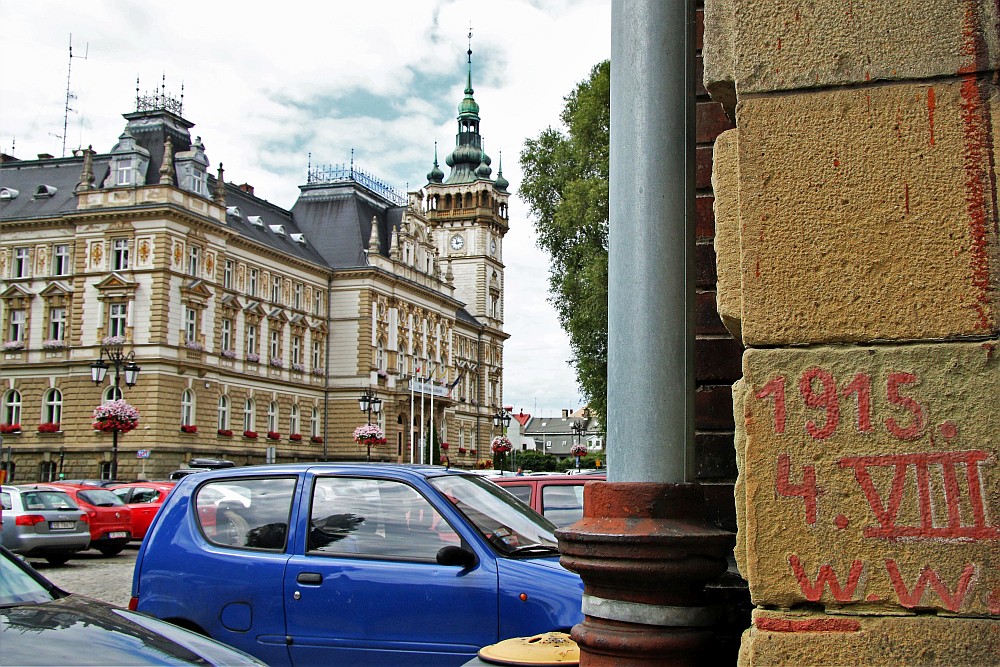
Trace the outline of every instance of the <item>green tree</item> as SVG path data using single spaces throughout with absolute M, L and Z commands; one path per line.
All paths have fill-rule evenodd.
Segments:
M 605 61 L 593 67 L 588 79 L 580 83 L 566 98 L 560 119 L 566 131 L 549 127 L 536 138 L 527 140 L 519 158 L 524 176 L 518 193 L 528 202 L 540 248 L 548 253 L 551 259 L 549 280 L 551 293 L 549 300 L 555 308 L 561 325 L 568 334 L 574 357 L 572 361 L 581 390 L 601 424 L 606 424 L 607 386 L 608 235 L 609 198 L 610 62 Z

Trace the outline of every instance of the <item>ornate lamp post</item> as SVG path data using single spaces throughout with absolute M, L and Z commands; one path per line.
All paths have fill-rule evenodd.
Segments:
M 372 412 L 377 416 L 380 414 L 382 401 L 378 398 L 373 390 L 367 388 L 362 393 L 358 400 L 359 406 L 361 411 L 367 413 L 367 424 L 371 425 Z M 367 450 L 366 461 L 370 462 L 370 456 L 371 440 L 366 440 Z
M 497 428 L 502 428 L 501 433 L 502 436 L 506 437 L 507 429 L 509 427 L 512 417 L 511 413 L 502 407 L 498 407 L 493 416 L 493 425 Z M 513 462 L 513 452 L 510 460 L 512 464 L 511 468 L 512 472 L 514 471 Z
M 114 375 L 115 399 L 120 398 L 121 392 L 120 387 L 122 374 L 126 385 L 131 388 L 137 383 L 138 375 L 141 369 L 134 361 L 134 351 L 124 352 L 124 337 L 115 337 L 102 342 L 100 358 L 91 364 L 91 377 L 95 384 L 99 386 L 104 382 L 110 367 L 106 360 L 114 367 Z M 117 479 L 118 457 L 118 439 L 119 427 L 112 427 L 112 452 L 110 478 Z
M 573 433 L 574 441 L 574 445 L 571 452 L 574 454 L 577 471 L 579 472 L 582 453 L 580 439 L 582 435 L 586 433 L 586 427 L 582 420 L 575 420 L 571 425 L 571 429 Z

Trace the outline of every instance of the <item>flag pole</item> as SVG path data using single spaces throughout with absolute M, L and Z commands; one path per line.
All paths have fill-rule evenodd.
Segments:
M 411 373 L 409 378 L 410 382 L 410 400 L 409 423 L 409 437 L 410 463 L 413 465 L 415 452 L 414 451 L 414 375 Z

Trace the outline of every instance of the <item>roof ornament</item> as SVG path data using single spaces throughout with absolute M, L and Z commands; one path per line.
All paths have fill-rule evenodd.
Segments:
M 220 162 L 218 169 L 215 186 L 212 194 L 212 198 L 214 202 L 221 206 L 225 206 L 225 185 L 223 164 Z
M 428 182 L 433 183 L 441 183 L 444 178 L 444 174 L 439 165 L 438 161 L 437 140 L 434 143 L 434 155 L 433 168 L 427 175 Z
M 78 193 L 93 190 L 95 189 L 95 178 L 93 170 L 93 156 L 94 152 L 91 144 L 83 152 L 84 160 L 80 180 L 76 186 L 74 192 Z
M 376 216 L 372 216 L 371 231 L 369 241 L 368 252 L 372 252 L 379 255 L 380 250 L 380 246 L 378 228 L 378 222 Z
M 509 185 L 509 181 L 503 177 L 502 170 L 502 151 L 499 151 L 497 179 L 495 181 L 496 189 L 502 192 L 506 192 L 507 188 Z
M 392 228 L 389 256 L 391 260 L 398 260 L 399 256 L 399 242 L 397 228 Z
M 163 159 L 159 171 L 159 184 L 164 185 L 169 185 L 173 186 L 175 183 L 173 173 L 173 148 L 171 138 L 168 136 L 165 141 Z

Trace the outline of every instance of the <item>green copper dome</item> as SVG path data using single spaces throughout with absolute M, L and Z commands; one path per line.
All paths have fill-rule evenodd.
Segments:
M 444 178 L 444 173 L 439 167 L 438 163 L 437 146 L 437 142 L 435 142 L 434 157 L 433 168 L 427 175 L 428 182 L 433 183 L 441 183 Z
M 498 163 L 498 168 L 497 177 L 495 180 L 495 185 L 498 190 L 502 192 L 506 191 L 509 185 L 509 181 L 503 177 L 502 172 L 502 154 L 501 152 Z

